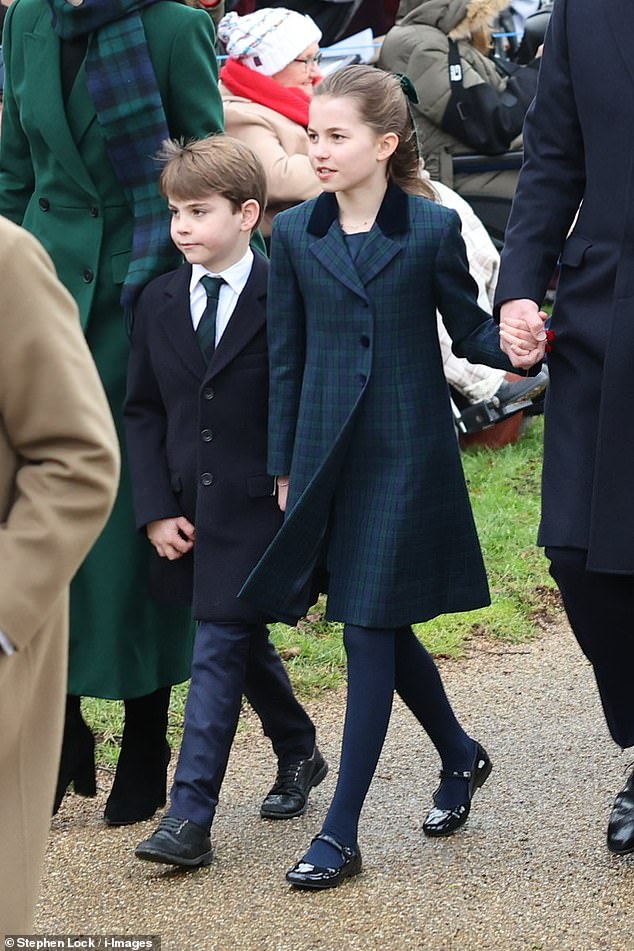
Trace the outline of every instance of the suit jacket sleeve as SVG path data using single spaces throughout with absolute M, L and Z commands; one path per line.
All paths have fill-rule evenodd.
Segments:
M 525 160 L 518 184 L 501 259 L 501 271 L 496 292 L 496 308 L 506 300 L 526 298 L 541 304 L 567 234 L 571 226 L 583 196 L 585 185 L 585 157 L 570 69 L 566 32 L 568 0 L 556 0 L 548 29 L 536 97 L 527 115 L 523 136 Z
M 23 648 L 57 606 L 72 577 L 103 526 L 111 508 L 116 490 L 119 457 L 115 432 L 106 397 L 79 325 L 77 307 L 56 277 L 51 262 L 39 244 L 25 232 L 0 221 L 0 305 L 2 341 L 0 347 L 0 469 L 4 472 L 0 492 L 9 487 L 8 498 L 0 499 L 0 627 L 18 649 Z
M 267 320 L 267 330 L 270 365 L 268 471 L 274 475 L 284 475 L 290 472 L 304 368 L 305 350 L 305 315 L 303 299 L 296 274 L 289 255 L 289 236 L 278 215 L 274 221 L 271 247 L 272 251 L 268 293 Z
M 142 528 L 151 521 L 183 515 L 182 509 L 172 489 L 165 449 L 167 426 L 167 414 L 153 367 L 147 337 L 152 315 L 152 291 L 150 287 L 142 294 L 136 309 L 129 357 L 127 392 L 124 407 L 124 418 L 136 522 L 138 528 Z
M 460 219 L 455 211 L 446 210 L 447 220 L 437 253 L 434 279 L 437 305 L 446 328 L 453 340 L 453 351 L 458 356 L 465 357 L 471 362 L 513 371 L 513 365 L 499 347 L 499 329 L 493 318 L 477 304 L 478 288 L 470 273 L 464 242 L 460 233 Z

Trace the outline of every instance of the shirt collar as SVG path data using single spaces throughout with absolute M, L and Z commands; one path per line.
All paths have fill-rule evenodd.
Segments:
M 190 293 L 194 290 L 203 276 L 208 275 L 215 277 L 222 277 L 232 290 L 239 295 L 242 291 L 247 281 L 251 271 L 253 260 L 253 253 L 250 247 L 249 247 L 242 258 L 234 264 L 225 270 L 218 272 L 210 271 L 200 264 L 193 264 L 190 282 Z

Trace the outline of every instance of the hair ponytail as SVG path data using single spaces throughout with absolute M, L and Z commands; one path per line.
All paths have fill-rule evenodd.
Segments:
M 404 191 L 436 200 L 436 196 L 431 186 L 422 176 L 415 129 L 406 97 L 398 77 L 379 68 L 362 65 L 351 65 L 331 73 L 314 87 L 313 96 L 328 96 L 340 98 L 354 98 L 362 121 L 369 126 L 379 135 L 394 133 L 398 138 L 398 145 L 387 166 L 388 177 Z

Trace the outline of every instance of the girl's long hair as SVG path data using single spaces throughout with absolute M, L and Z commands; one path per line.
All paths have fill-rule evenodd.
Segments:
M 313 97 L 324 96 L 353 99 L 358 109 L 362 122 L 374 130 L 377 135 L 395 132 L 399 141 L 396 150 L 388 162 L 387 176 L 406 192 L 436 200 L 436 196 L 428 182 L 422 177 L 415 130 L 407 100 L 398 77 L 379 68 L 362 65 L 351 65 L 331 73 L 314 87 Z

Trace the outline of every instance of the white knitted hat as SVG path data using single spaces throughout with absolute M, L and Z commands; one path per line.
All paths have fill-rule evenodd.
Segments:
M 233 11 L 223 16 L 218 25 L 218 35 L 225 45 L 228 56 L 237 59 L 248 67 L 268 76 L 272 76 L 282 70 L 307 48 L 321 39 L 322 33 L 311 17 L 285 8 L 263 8 L 241 17 Z

